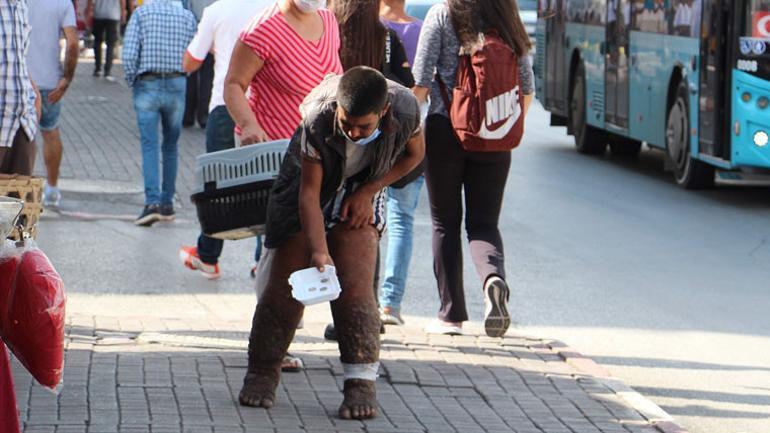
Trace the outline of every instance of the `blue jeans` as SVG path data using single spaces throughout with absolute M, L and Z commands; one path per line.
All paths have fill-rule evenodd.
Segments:
M 137 80 L 133 86 L 133 100 L 140 134 L 143 162 L 143 173 L 145 188 L 145 204 L 173 204 L 178 163 L 178 140 L 180 135 L 182 118 L 184 112 L 186 81 L 184 77 L 150 80 Z M 159 124 L 162 128 L 163 136 L 159 152 Z M 162 153 L 162 184 L 160 173 L 160 153 Z
M 215 107 L 209 114 L 206 126 L 206 152 L 209 153 L 223 150 L 235 147 L 234 138 L 234 132 L 235 124 L 224 105 Z M 198 239 L 197 246 L 198 254 L 202 261 L 208 264 L 217 264 L 220 256 L 223 249 L 224 241 L 219 239 L 209 237 L 201 233 Z M 256 237 L 257 242 L 255 254 L 255 263 L 260 260 L 262 247 L 261 236 Z
M 424 183 L 424 177 L 422 176 L 400 189 L 389 188 L 387 204 L 388 241 L 383 284 L 379 299 L 381 307 L 388 307 L 399 312 L 404 292 L 412 253 L 413 241 L 413 235 L 414 213 L 418 204 L 421 189 Z

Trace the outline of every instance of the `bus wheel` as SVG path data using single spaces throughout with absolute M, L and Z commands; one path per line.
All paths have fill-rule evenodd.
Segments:
M 678 85 L 675 101 L 669 109 L 666 134 L 667 149 L 669 158 L 673 161 L 675 169 L 675 179 L 678 185 L 687 189 L 696 189 L 712 187 L 714 183 L 714 167 L 693 158 L 691 154 L 690 135 L 690 124 L 687 85 L 683 82 Z
M 624 157 L 635 157 L 641 152 L 642 144 L 640 141 L 625 137 L 617 136 L 609 138 L 609 147 L 612 155 Z
M 574 81 L 572 94 L 572 98 L 570 102 L 570 125 L 575 138 L 576 147 L 579 153 L 595 155 L 603 154 L 606 148 L 606 138 L 601 130 L 587 124 L 586 95 L 585 75 L 584 66 L 581 64 L 578 68 Z

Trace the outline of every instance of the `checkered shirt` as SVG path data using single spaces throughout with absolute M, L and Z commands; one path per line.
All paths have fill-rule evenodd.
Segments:
M 37 119 L 35 107 L 35 94 L 27 67 L 26 61 L 29 44 L 30 27 L 27 16 L 28 12 L 27 0 L 1 0 L 0 5 L 0 147 L 10 147 L 18 130 L 22 128 L 30 140 L 34 139 L 37 128 Z
M 170 0 L 156 0 L 151 3 L 136 9 L 129 22 L 125 34 L 122 56 L 123 65 L 127 83 L 131 86 L 141 74 L 148 72 L 157 73 L 167 73 L 182 72 L 182 61 L 184 52 L 194 36 L 197 28 L 197 22 L 192 12 L 184 9 Z

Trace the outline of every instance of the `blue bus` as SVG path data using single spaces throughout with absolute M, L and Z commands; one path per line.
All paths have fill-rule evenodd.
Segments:
M 538 99 L 551 114 L 551 124 L 566 126 L 569 134 L 574 135 L 577 151 L 587 154 L 603 154 L 608 147 L 614 154 L 633 155 L 640 151 L 642 143 L 665 151 L 677 184 L 685 188 L 705 188 L 714 185 L 715 174 L 725 181 L 767 177 L 770 162 L 770 0 L 538 0 L 536 79 Z

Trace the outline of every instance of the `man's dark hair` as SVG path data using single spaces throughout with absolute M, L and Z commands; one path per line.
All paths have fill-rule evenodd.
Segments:
M 378 114 L 384 110 L 388 100 L 388 86 L 384 75 L 377 70 L 369 67 L 359 66 L 350 69 L 345 73 L 340 80 L 337 91 L 337 100 L 338 104 L 348 115 L 358 117 L 376 113 Z

